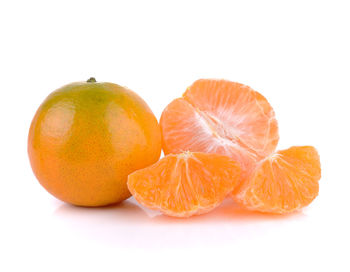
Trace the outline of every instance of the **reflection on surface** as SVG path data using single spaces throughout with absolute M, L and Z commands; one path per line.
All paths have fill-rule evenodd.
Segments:
M 119 204 L 100 208 L 86 208 L 63 204 L 54 212 L 54 216 L 58 219 L 63 226 L 68 227 L 70 231 L 75 231 L 78 235 L 82 235 L 84 239 L 92 239 L 115 246 L 130 247 L 160 247 L 167 246 L 182 247 L 184 243 L 188 246 L 197 246 L 203 244 L 231 243 L 237 241 L 241 241 L 257 235 L 263 235 L 271 231 L 270 225 L 274 224 L 283 225 L 291 220 L 296 221 L 308 218 L 300 212 L 287 215 L 278 215 L 257 213 L 244 210 L 234 204 L 232 200 L 226 199 L 223 204 L 210 213 L 192 217 L 185 219 L 168 217 L 152 211 L 140 207 L 135 200 L 132 198 Z

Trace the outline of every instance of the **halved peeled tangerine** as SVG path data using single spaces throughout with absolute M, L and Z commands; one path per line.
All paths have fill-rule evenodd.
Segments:
M 243 84 L 222 80 L 201 79 L 193 83 L 180 98 L 173 100 L 163 111 L 160 121 L 162 136 L 162 145 L 165 154 L 174 153 L 180 153 L 184 151 L 214 153 L 228 156 L 240 163 L 243 173 L 242 178 L 254 167 L 256 163 L 271 154 L 275 149 L 279 139 L 277 122 L 272 108 L 266 99 L 262 95 Z
M 318 182 L 321 177 L 320 159 L 317 150 L 311 146 L 295 146 L 288 149 L 279 151 L 259 162 L 256 168 L 250 175 L 240 186 L 235 189 L 232 195 L 236 202 L 248 209 L 257 211 L 273 213 L 285 213 L 292 212 L 306 206 L 312 202 L 318 194 L 319 186 Z
M 188 217 L 192 215 L 206 213 L 213 209 L 222 202 L 225 197 L 238 185 L 240 174 L 240 168 L 238 163 L 228 157 L 217 154 L 195 153 L 186 152 L 178 154 L 171 154 L 166 156 L 156 163 L 148 167 L 134 172 L 128 176 L 128 188 L 137 201 L 148 208 L 159 210 L 165 214 L 178 217 Z

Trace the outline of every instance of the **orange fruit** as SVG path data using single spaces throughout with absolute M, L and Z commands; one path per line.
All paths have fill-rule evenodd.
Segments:
M 236 201 L 248 209 L 264 212 L 275 213 L 285 213 L 294 211 L 306 206 L 312 202 L 318 194 L 319 188 L 318 182 L 321 177 L 320 161 L 319 156 L 315 148 L 311 146 L 295 146 L 288 149 L 277 152 L 261 161 L 257 166 L 248 179 L 244 182 L 233 192 L 233 196 Z
M 274 151 L 279 139 L 277 123 L 274 112 L 267 100 L 262 95 L 243 84 L 222 80 L 201 79 L 193 83 L 180 98 L 174 100 L 164 109 L 160 121 L 162 136 L 162 146 L 165 154 L 174 153 L 179 153 L 183 151 L 214 153 L 225 155 L 230 157 L 241 164 L 242 171 L 246 172 L 253 168 L 255 163 L 269 155 Z
M 240 171 L 239 164 L 228 157 L 216 154 L 197 153 L 186 152 L 179 154 L 171 154 L 166 156 L 156 163 L 146 168 L 136 171 L 128 176 L 128 188 L 137 201 L 143 205 L 152 209 L 156 209 L 161 211 L 165 214 L 178 217 L 188 217 L 195 214 L 200 214 L 208 212 L 220 204 L 227 194 L 233 190 L 238 182 Z
M 85 82 L 79 82 L 66 85 L 50 94 L 37 110 L 31 125 L 28 138 L 28 152 L 32 168 L 37 178 L 43 187 L 54 196 L 66 202 L 83 206 L 100 206 L 122 201 L 130 196 L 126 183 L 128 174 L 136 170 L 152 164 L 159 159 L 161 150 L 161 139 L 160 130 L 157 120 L 148 106 L 136 93 L 124 87 L 110 83 L 97 83 L 93 78 Z

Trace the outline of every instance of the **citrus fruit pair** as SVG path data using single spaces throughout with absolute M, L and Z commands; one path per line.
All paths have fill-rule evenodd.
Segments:
M 240 204 L 246 208 L 264 212 L 282 213 L 291 212 L 307 205 L 317 196 L 320 176 L 320 163 L 317 151 L 309 146 L 291 148 L 274 152 L 279 140 L 278 127 L 273 109 L 264 96 L 245 85 L 224 80 L 198 80 L 186 90 L 182 97 L 174 100 L 163 111 L 159 125 L 155 117 L 145 102 L 131 90 L 112 83 L 97 83 L 92 77 L 89 81 L 69 84 L 50 94 L 37 111 L 31 125 L 28 140 L 28 153 L 33 170 L 39 181 L 51 194 L 68 203 L 85 206 L 100 206 L 118 202 L 130 197 L 130 191 L 141 204 L 172 216 L 186 217 L 211 211 L 229 194 Z M 158 162 L 162 145 L 166 156 Z
M 292 147 L 286 150 L 275 152 L 279 138 L 278 127 L 274 112 L 267 100 L 259 93 L 244 85 L 224 80 L 203 80 L 197 81 L 187 89 L 181 98 L 176 99 L 167 106 L 163 112 L 160 121 L 163 151 L 167 156 L 154 165 L 130 174 L 128 180 L 129 190 L 141 204 L 153 209 L 158 209 L 169 215 L 183 217 L 208 212 L 216 206 L 231 192 L 234 199 L 245 208 L 262 212 L 281 213 L 291 212 L 309 204 L 318 194 L 318 181 L 320 177 L 320 163 L 318 154 L 315 148 L 308 146 Z

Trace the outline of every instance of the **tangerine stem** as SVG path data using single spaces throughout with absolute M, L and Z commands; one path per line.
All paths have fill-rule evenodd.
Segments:
M 90 83 L 95 83 L 96 81 L 97 80 L 93 77 L 91 77 L 86 81 Z

